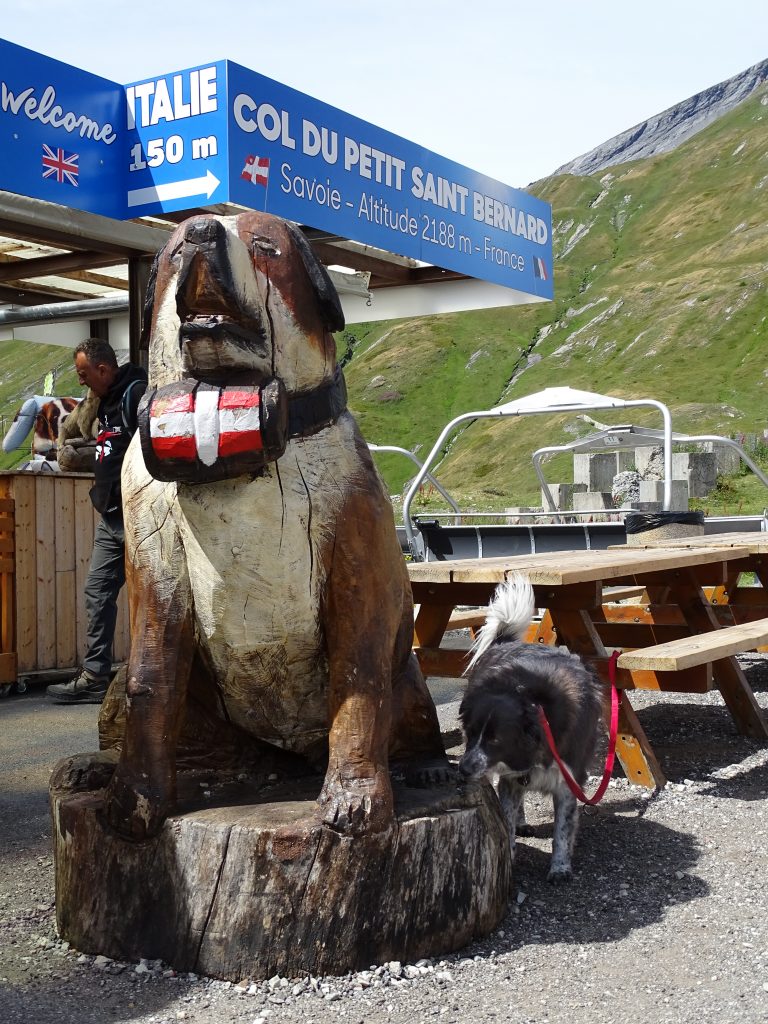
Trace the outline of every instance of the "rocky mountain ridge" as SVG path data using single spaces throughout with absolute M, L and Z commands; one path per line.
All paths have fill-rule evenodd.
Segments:
M 768 58 L 731 78 L 712 86 L 632 127 L 558 168 L 553 176 L 564 174 L 589 175 L 608 167 L 670 151 L 740 104 L 768 79 Z

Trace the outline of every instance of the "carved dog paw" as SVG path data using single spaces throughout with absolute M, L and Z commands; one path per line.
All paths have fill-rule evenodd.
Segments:
M 334 830 L 349 835 L 374 834 L 386 831 L 391 827 L 393 819 L 393 798 L 388 773 L 378 772 L 371 778 L 342 779 L 341 775 L 327 776 L 318 800 L 322 823 Z

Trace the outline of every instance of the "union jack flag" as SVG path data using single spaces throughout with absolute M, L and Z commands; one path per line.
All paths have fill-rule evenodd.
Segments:
M 250 180 L 253 184 L 260 184 L 266 187 L 268 183 L 269 165 L 269 159 L 252 155 L 248 155 L 246 159 L 245 165 L 241 174 L 242 179 Z
M 66 153 L 61 147 L 54 150 L 43 143 L 42 165 L 43 169 L 42 174 L 43 178 L 54 178 L 59 183 L 66 182 L 76 187 L 78 186 L 79 164 L 79 154 L 73 153 Z

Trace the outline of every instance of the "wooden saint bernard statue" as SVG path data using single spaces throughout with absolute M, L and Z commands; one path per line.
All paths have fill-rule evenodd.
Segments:
M 338 972 L 458 948 L 497 925 L 506 910 L 511 865 L 505 826 L 492 789 L 483 783 L 458 789 L 448 767 L 434 706 L 412 652 L 413 610 L 409 582 L 389 503 L 365 443 L 349 411 L 332 335 L 344 325 L 335 288 L 298 229 L 277 218 L 249 211 L 234 217 L 196 216 L 179 226 L 156 260 L 145 317 L 150 379 L 122 476 L 132 642 L 123 707 L 108 694 L 99 723 L 117 723 L 121 749 L 116 764 L 113 749 L 61 761 L 51 780 L 58 929 L 76 948 L 121 959 L 162 958 L 177 968 L 229 978 Z
M 346 391 L 331 332 L 343 329 L 344 319 L 334 286 L 299 230 L 285 221 L 255 212 L 232 217 L 197 216 L 180 225 L 156 260 L 144 321 L 149 343 L 149 387 L 139 413 L 139 441 L 127 456 L 123 476 L 132 644 L 127 686 L 128 710 L 124 749 L 106 798 L 108 819 L 118 832 L 138 838 L 155 833 L 175 801 L 175 750 L 191 676 L 214 696 L 221 717 L 254 740 L 328 765 L 319 801 L 324 822 L 344 832 L 386 830 L 394 813 L 387 758 L 445 760 L 435 710 L 411 650 L 413 613 L 408 577 L 388 502 L 367 447 L 346 404 Z

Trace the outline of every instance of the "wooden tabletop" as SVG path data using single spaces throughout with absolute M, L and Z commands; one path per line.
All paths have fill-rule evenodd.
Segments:
M 679 568 L 692 567 L 747 557 L 751 552 L 748 540 L 737 545 L 733 543 L 655 547 L 632 547 L 624 546 L 602 550 L 553 552 L 522 555 L 502 558 L 470 559 L 408 563 L 411 583 L 449 584 L 454 583 L 500 583 L 516 572 L 522 573 L 533 584 L 543 586 L 562 586 L 570 584 L 608 580 Z

